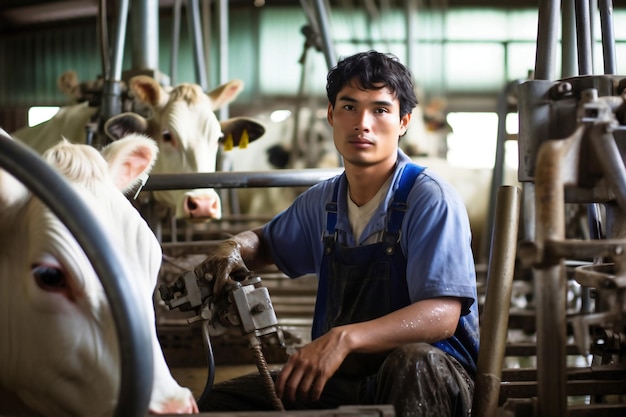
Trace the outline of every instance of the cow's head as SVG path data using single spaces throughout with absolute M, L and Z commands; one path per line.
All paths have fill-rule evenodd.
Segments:
M 111 311 L 102 286 L 89 260 L 69 231 L 46 206 L 10 175 L 0 169 L 0 335 L 0 414 L 28 410 L 24 414 L 43 416 L 112 415 L 119 394 L 121 365 L 117 338 Z M 152 231 L 121 191 L 132 187 L 139 175 L 150 170 L 157 153 L 157 147 L 151 139 L 136 135 L 118 141 L 104 148 L 101 155 L 95 148 L 85 145 L 74 145 L 64 141 L 45 152 L 44 158 L 65 176 L 97 218 L 101 221 L 113 244 L 119 247 L 132 278 L 136 278 L 142 297 L 139 307 L 149 317 L 154 317 L 152 296 L 161 262 L 161 248 Z M 163 413 L 190 413 L 198 410 L 190 390 L 179 386 L 172 377 L 166 364 L 153 326 L 150 330 L 154 357 L 154 383 L 149 411 Z
M 149 107 L 151 114 L 147 119 L 135 113 L 124 113 L 113 117 L 106 122 L 105 129 L 110 138 L 116 139 L 130 132 L 144 133 L 157 141 L 160 151 L 153 173 L 158 174 L 201 173 L 215 172 L 217 155 L 219 144 L 223 143 L 226 150 L 235 146 L 245 147 L 248 142 L 256 139 L 264 134 L 264 127 L 252 119 L 240 117 L 219 122 L 213 111 L 234 100 L 243 88 L 243 82 L 235 80 L 225 84 L 206 94 L 202 90 L 198 85 L 185 83 L 168 90 L 164 89 L 153 78 L 146 76 L 136 76 L 130 80 L 129 87 L 139 102 Z M 222 214 L 219 196 L 212 187 L 205 189 L 154 191 L 154 199 L 174 209 L 177 218 L 194 219 L 220 219 Z

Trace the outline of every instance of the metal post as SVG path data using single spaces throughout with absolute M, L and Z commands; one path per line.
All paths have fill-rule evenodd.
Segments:
M 521 190 L 514 186 L 502 186 L 498 188 L 494 226 L 494 238 L 491 246 L 487 282 L 486 299 L 482 316 L 480 349 L 478 358 L 476 382 L 472 410 L 472 415 L 487 417 L 495 417 L 498 404 L 503 362 L 508 332 L 508 324 L 513 281 L 515 266 L 521 197 Z
M 562 65 L 561 74 L 561 78 L 566 78 L 578 75 L 576 39 L 576 23 L 574 9 L 574 0 L 563 0 L 562 11 L 562 16 L 561 20 L 562 24 L 562 54 L 561 59 Z
M 325 0 L 314 0 L 316 19 L 317 17 L 317 25 L 319 29 L 322 41 L 323 51 L 328 69 L 334 67 L 337 61 L 336 55 L 330 33 L 327 11 L 325 5 Z
M 172 41 L 171 51 L 170 78 L 172 85 L 177 85 L 177 79 L 178 59 L 180 40 L 181 14 L 182 0 L 174 0 L 173 10 L 172 31 L 171 37 Z
M 579 75 L 589 75 L 593 73 L 593 63 L 591 41 L 590 19 L 589 4 L 588 0 L 576 0 L 575 5 L 576 23 L 578 58 Z
M 211 61 L 210 57 L 211 37 L 212 18 L 211 7 L 211 0 L 203 0 L 201 9 L 202 21 L 203 25 L 202 26 L 203 39 L 205 66 L 206 70 L 206 74 L 209 84 L 211 79 L 210 65 Z
M 539 10 L 535 74 L 534 79 L 549 80 L 554 80 L 556 56 L 556 48 L 558 36 L 557 32 L 560 4 L 559 0 L 542 0 L 539 5 Z
M 103 74 L 104 80 L 102 96 L 101 117 L 101 125 L 111 117 L 121 113 L 121 86 L 123 54 L 126 32 L 129 5 L 127 0 L 120 1 L 115 34 L 115 43 L 112 51 L 104 51 L 104 53 L 112 55 L 109 68 L 110 74 Z M 106 137 L 100 133 L 104 130 L 99 127 L 95 140 L 92 144 L 97 147 L 103 146 L 106 142 Z
M 566 339 L 565 300 L 565 282 L 563 261 L 554 265 L 548 265 L 533 269 L 534 287 L 537 309 L 536 315 L 537 335 L 537 387 L 540 394 L 537 405 L 539 417 L 559 416 L 566 407 L 565 352 Z M 535 167 L 535 205 L 524 208 L 534 209 L 536 239 L 541 251 L 546 239 L 553 238 L 559 239 L 564 237 L 563 189 L 562 184 L 551 184 L 551 180 L 558 177 L 561 168 L 556 147 L 563 142 L 554 143 L 549 141 L 540 146 Z M 554 80 L 555 69 L 558 20 L 560 9 L 560 2 L 556 0 L 542 0 L 539 5 L 539 15 L 535 72 L 534 76 L 536 80 Z
M 506 119 L 510 109 L 509 100 L 522 81 L 520 80 L 515 80 L 507 84 L 507 85 L 500 94 L 497 107 L 498 121 L 497 139 L 494 166 L 490 188 L 488 214 L 486 226 L 486 233 L 481 245 L 481 249 L 478 255 L 481 264 L 484 257 L 488 256 L 487 250 L 490 246 L 496 209 L 496 198 L 498 191 L 504 180 L 505 162 L 505 144 L 507 140 Z
M 407 64 L 414 72 L 417 67 L 417 30 L 418 22 L 417 24 L 418 8 L 418 0 L 406 0 L 406 8 L 405 12 L 406 14 L 407 36 Z
M 613 7 L 612 0 L 599 0 L 598 5 L 600 15 L 603 51 L 604 73 L 607 74 L 616 74 L 616 67 L 615 44 L 613 18 Z
M 159 68 L 159 62 L 158 55 L 159 49 L 158 38 L 159 34 L 158 29 L 158 0 L 134 0 L 131 9 L 132 25 L 132 67 L 133 70 L 155 70 Z
M 220 85 L 226 83 L 229 78 L 229 49 L 228 44 L 229 22 L 229 15 L 228 0 L 218 0 L 218 13 L 217 13 L 219 21 L 219 45 L 218 49 L 219 53 L 219 69 L 218 76 Z M 222 106 L 218 111 L 220 120 L 225 120 L 229 118 L 229 110 L 228 106 Z
M 565 266 L 562 258 L 550 257 L 545 250 L 547 241 L 561 241 L 565 239 L 564 197 L 564 183 L 575 182 L 575 174 L 568 170 L 576 169 L 568 164 L 580 151 L 580 144 L 584 129 L 580 127 L 570 138 L 561 140 L 550 140 L 542 143 L 537 154 L 535 173 L 536 245 L 541 256 L 533 270 L 536 305 L 537 349 L 537 367 L 538 417 L 550 417 L 560 415 L 567 409 L 567 400 L 566 347 L 567 343 L 566 296 L 566 287 Z
M 198 0 L 187 0 L 187 13 L 190 31 L 190 35 L 193 45 L 194 66 L 197 81 L 204 91 L 208 91 L 208 85 L 205 66 L 202 31 L 200 16 L 200 10 Z

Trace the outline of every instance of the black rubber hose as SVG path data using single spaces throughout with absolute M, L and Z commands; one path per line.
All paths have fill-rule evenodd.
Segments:
M 199 404 L 203 404 L 210 392 L 213 386 L 215 373 L 215 362 L 214 355 L 212 349 L 212 345 L 210 339 L 209 324 L 209 320 L 204 320 L 202 324 L 202 333 L 205 352 L 207 359 L 208 374 L 206 379 L 205 386 L 201 395 L 198 401 Z
M 101 281 L 111 308 L 118 335 L 121 360 L 121 387 L 115 417 L 145 417 L 151 396 L 154 373 L 153 368 L 153 357 L 147 316 L 142 312 L 138 312 L 135 306 L 141 303 L 138 289 L 132 284 L 133 280 L 125 266 L 120 263 L 120 256 L 108 238 L 104 229 L 78 195 L 69 185 L 66 179 L 51 167 L 36 153 L 25 145 L 12 139 L 4 130 L 0 129 L 0 166 L 20 181 L 50 209 L 71 232 L 85 252 Z

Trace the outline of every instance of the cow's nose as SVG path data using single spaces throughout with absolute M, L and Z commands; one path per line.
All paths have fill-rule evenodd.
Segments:
M 221 218 L 221 205 L 218 196 L 204 195 L 202 196 L 187 196 L 185 200 L 185 211 L 188 218 L 197 218 L 217 219 Z

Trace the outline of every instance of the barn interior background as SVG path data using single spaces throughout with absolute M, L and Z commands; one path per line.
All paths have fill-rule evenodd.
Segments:
M 334 58 L 360 50 L 373 48 L 394 53 L 410 66 L 418 83 L 423 112 L 436 119 L 446 118 L 453 129 L 437 150 L 456 165 L 492 167 L 496 140 L 498 100 L 511 81 L 528 79 L 534 69 L 537 35 L 537 1 L 429 1 L 421 0 L 353 1 L 324 1 L 328 16 L 328 35 L 332 41 Z M 140 44 L 133 40 L 133 14 L 144 11 L 139 2 L 131 3 L 122 66 L 125 78 L 135 73 L 133 52 L 145 45 L 157 45 L 158 51 L 148 51 L 148 64 L 153 65 L 174 84 L 187 81 L 206 84 L 207 89 L 230 79 L 243 79 L 246 88 L 228 110 L 232 114 L 258 114 L 269 110 L 292 109 L 305 99 L 307 106 L 325 108 L 324 84 L 328 65 L 319 31 L 311 30 L 314 1 L 212 1 L 150 0 L 147 7 L 158 7 L 158 25 L 150 27 L 149 42 Z M 27 123 L 27 111 L 32 106 L 59 106 L 67 103 L 67 97 L 57 88 L 57 78 L 66 70 L 75 70 L 81 81 L 94 80 L 103 75 L 97 20 L 98 0 L 5 1 L 0 6 L 0 123 L 8 132 Z M 593 39 L 594 72 L 602 73 L 601 26 L 592 0 L 591 28 Z M 559 42 L 558 75 L 564 77 L 576 74 L 576 52 Z M 615 24 L 614 34 L 618 74 L 626 67 L 626 26 Z M 119 2 L 107 1 L 108 35 L 112 37 Z M 193 19 L 186 11 L 195 4 L 199 11 L 200 31 L 194 34 Z M 617 1 L 613 10 L 615 23 L 626 19 L 626 12 Z M 200 75 L 193 55 L 199 46 L 204 59 Z M 507 163 L 514 167 L 517 158 L 514 144 L 510 144 Z M 574 22 L 563 19 L 564 32 L 573 30 Z M 433 144 L 421 144 L 426 153 L 433 153 Z M 175 19 L 175 10 L 182 7 L 182 18 Z M 516 127 L 514 119 L 510 124 L 513 135 Z M 458 113 L 474 113 L 469 118 Z M 574 6 L 572 0 L 563 10 Z
M 497 159 L 496 149 L 500 139 L 502 118 L 506 119 L 504 156 L 507 167 L 516 172 L 518 167 L 518 143 L 517 85 L 533 78 L 537 55 L 538 14 L 537 1 L 441 0 L 340 0 L 324 2 L 334 58 L 368 48 L 394 53 L 413 70 L 419 89 L 424 130 L 420 131 L 416 154 L 441 157 L 453 166 L 479 168 L 491 174 Z M 166 83 L 194 82 L 204 84 L 207 90 L 231 79 L 242 79 L 246 90 L 227 108 L 227 114 L 267 117 L 274 111 L 295 111 L 304 107 L 312 111 L 302 130 L 319 130 L 323 136 L 326 103 L 324 86 L 329 57 L 318 31 L 313 29 L 316 2 L 279 0 L 193 1 L 162 0 L 151 2 L 131 1 L 130 16 L 147 5 L 158 7 L 158 26 L 147 33 L 157 48 L 148 52 L 154 67 L 133 68 L 136 39 L 126 36 L 122 64 L 124 80 L 140 71 L 158 71 Z M 57 78 L 67 70 L 75 70 L 81 81 L 96 80 L 103 74 L 99 35 L 96 29 L 99 0 L 2 0 L 0 12 L 0 126 L 9 132 L 28 123 L 28 110 L 34 106 L 64 106 L 69 98 L 57 87 Z M 292 339 L 305 339 L 312 300 L 311 281 L 303 280 L 298 288 L 285 287 L 277 271 L 265 271 L 264 281 L 270 288 L 282 324 Z M 163 323 L 172 327 L 162 335 L 171 361 L 183 366 L 203 363 L 203 351 L 182 349 L 198 343 L 198 335 L 177 324 L 178 316 L 167 316 Z M 571 34 L 575 29 L 573 0 L 563 2 L 555 75 L 558 79 L 578 75 L 576 46 Z M 626 73 L 626 24 L 626 4 L 616 1 L 612 10 L 616 74 Z M 589 0 L 593 74 L 605 74 L 598 3 Z M 534 331 L 534 317 L 523 314 L 512 317 L 511 323 L 521 338 Z M 472 205 L 486 217 L 490 176 L 484 189 L 472 190 Z M 515 369 L 529 364 L 524 359 L 533 348 L 521 343 L 509 351 L 520 354 L 505 365 Z M 106 18 L 112 33 L 120 2 L 108 1 Z M 511 383 L 505 395 L 532 396 L 532 388 Z M 487 263 L 488 243 L 475 246 L 478 263 Z M 197 4 L 202 30 L 194 33 L 193 16 L 187 12 Z M 516 300 L 523 307 L 532 304 L 532 296 L 521 292 Z M 232 364 L 232 358 L 216 348 L 217 362 Z M 572 400 L 590 402 L 595 393 L 583 393 Z M 198 35 L 201 39 L 203 63 L 197 63 Z M 268 352 L 268 359 L 280 362 L 283 353 Z M 223 343 L 231 349 L 240 347 L 232 339 Z M 485 177 L 467 177 L 466 182 L 484 181 Z M 422 142 L 425 131 L 435 143 Z M 613 384 L 624 379 L 623 373 L 609 381 Z M 164 244 L 169 256 L 176 256 L 176 251 Z M 133 32 L 133 18 L 129 18 L 128 34 Z M 599 393 L 608 383 L 595 384 Z M 181 7 L 180 22 L 176 13 Z
M 446 112 L 471 111 L 495 111 L 498 96 L 509 81 L 527 78 L 534 65 L 537 30 L 537 1 L 427 1 L 423 0 L 353 1 L 328 1 L 329 27 L 336 57 L 369 48 L 393 52 L 409 64 L 422 90 L 425 104 L 432 97 L 445 97 Z M 203 44 L 206 57 L 206 77 L 211 87 L 228 78 L 238 78 L 245 82 L 246 87 L 231 112 L 249 112 L 256 108 L 266 109 L 281 100 L 293 101 L 300 94 L 323 100 L 326 65 L 324 54 L 315 49 L 315 39 L 308 39 L 303 33 L 303 27 L 311 25 L 301 2 L 277 0 L 247 1 L 200 1 Z M 4 0 L 0 6 L 0 52 L 3 58 L 0 67 L 0 102 L 3 125 L 24 122 L 21 118 L 14 123 L 6 113 L 19 107 L 65 104 L 66 98 L 56 87 L 56 78 L 66 70 L 74 69 L 82 80 L 92 80 L 103 74 L 96 23 L 98 0 L 18 0 Z M 158 28 L 150 35 L 158 38 L 156 56 L 159 70 L 172 78 L 172 82 L 199 81 L 194 71 L 193 43 L 184 9 L 179 32 L 174 30 L 173 13 L 176 0 L 160 0 Z M 615 44 L 618 60 L 618 74 L 626 65 L 626 27 L 615 24 Z M 601 71 L 600 25 L 595 14 L 592 24 L 594 39 L 594 68 Z M 125 41 L 123 70 L 131 70 L 132 38 L 130 34 Z M 220 3 L 226 4 L 227 39 L 220 39 Z M 571 76 L 575 55 L 558 64 L 560 75 Z M 108 1 L 110 29 L 112 33 L 117 2 Z M 625 10 L 615 1 L 614 18 L 617 23 L 624 19 Z M 180 34 L 179 47 L 173 57 L 173 46 L 176 31 Z M 220 42 L 226 42 L 226 59 L 220 55 Z M 172 60 L 175 60 L 176 74 L 172 74 Z M 129 34 L 134 23 L 129 19 Z

